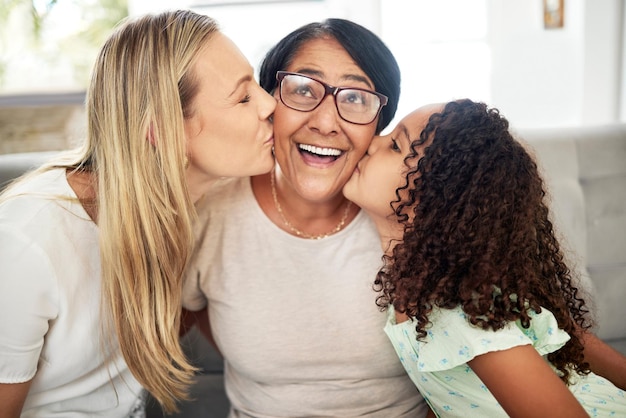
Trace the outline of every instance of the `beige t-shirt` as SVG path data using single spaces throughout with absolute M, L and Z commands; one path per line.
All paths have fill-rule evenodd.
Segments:
M 425 403 L 405 372 L 383 330 L 387 316 L 375 304 L 376 292 L 371 288 L 375 275 L 382 262 L 378 236 L 371 220 L 362 212 L 341 232 L 320 240 L 297 238 L 281 230 L 265 216 L 251 193 L 250 179 L 227 179 L 219 183 L 199 205 L 200 223 L 197 227 L 199 242 L 185 282 L 184 307 L 197 311 L 208 303 L 210 320 L 216 342 L 225 358 L 225 386 L 232 406 L 231 417 L 419 417 L 425 415 Z

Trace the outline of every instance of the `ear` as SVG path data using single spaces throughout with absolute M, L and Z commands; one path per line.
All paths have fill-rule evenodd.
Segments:
M 147 137 L 147 139 L 152 146 L 156 146 L 156 139 L 154 134 L 153 123 L 151 122 L 148 128 Z

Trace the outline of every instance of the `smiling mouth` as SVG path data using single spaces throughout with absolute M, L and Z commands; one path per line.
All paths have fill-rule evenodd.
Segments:
M 318 159 L 326 161 L 334 161 L 338 159 L 343 153 L 343 151 L 335 148 L 324 148 L 306 144 L 297 144 L 301 154 Z

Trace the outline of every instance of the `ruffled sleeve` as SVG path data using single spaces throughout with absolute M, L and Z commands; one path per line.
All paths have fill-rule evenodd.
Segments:
M 511 322 L 499 331 L 484 330 L 469 323 L 466 315 L 460 307 L 452 309 L 435 309 L 430 316 L 432 326 L 427 329 L 427 335 L 424 341 L 416 341 L 415 322 L 407 321 L 393 326 L 393 308 L 390 306 L 390 322 L 385 330 L 395 345 L 401 344 L 405 350 L 409 347 L 413 352 L 411 356 L 417 360 L 417 370 L 427 372 L 446 370 L 465 364 L 475 357 L 489 352 L 509 349 L 518 346 L 532 344 L 541 356 L 555 351 L 562 347 L 570 338 L 568 334 L 559 328 L 556 319 L 552 313 L 545 308 L 539 314 L 531 312 L 531 323 L 528 329 L 523 328 L 519 322 Z

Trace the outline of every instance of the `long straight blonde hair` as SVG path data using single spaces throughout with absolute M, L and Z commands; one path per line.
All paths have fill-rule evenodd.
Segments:
M 184 118 L 199 87 L 191 66 L 201 50 L 218 28 L 214 19 L 188 11 L 175 11 L 145 16 L 123 24 L 106 42 L 96 62 L 87 98 L 88 134 L 90 141 L 85 160 L 97 174 L 101 261 L 103 268 L 103 307 L 109 309 L 123 355 L 132 373 L 162 405 L 166 411 L 176 410 L 176 399 L 187 399 L 187 390 L 194 371 L 181 350 L 178 337 L 181 307 L 182 277 L 193 244 L 192 221 L 193 206 L 188 193 L 185 172 L 187 160 Z
M 198 89 L 198 82 L 192 69 L 195 59 L 219 27 L 212 18 L 189 11 L 170 11 L 123 21 L 104 44 L 96 60 L 86 100 L 87 120 L 87 137 L 83 146 L 41 167 L 38 172 L 60 167 L 91 173 L 94 180 L 102 271 L 102 288 L 103 336 L 115 331 L 124 358 L 134 376 L 159 402 L 166 412 L 176 411 L 178 399 L 187 399 L 195 368 L 188 362 L 179 344 L 182 283 L 183 272 L 193 245 L 192 223 L 194 212 L 187 187 L 185 172 L 187 162 L 184 120 Z

